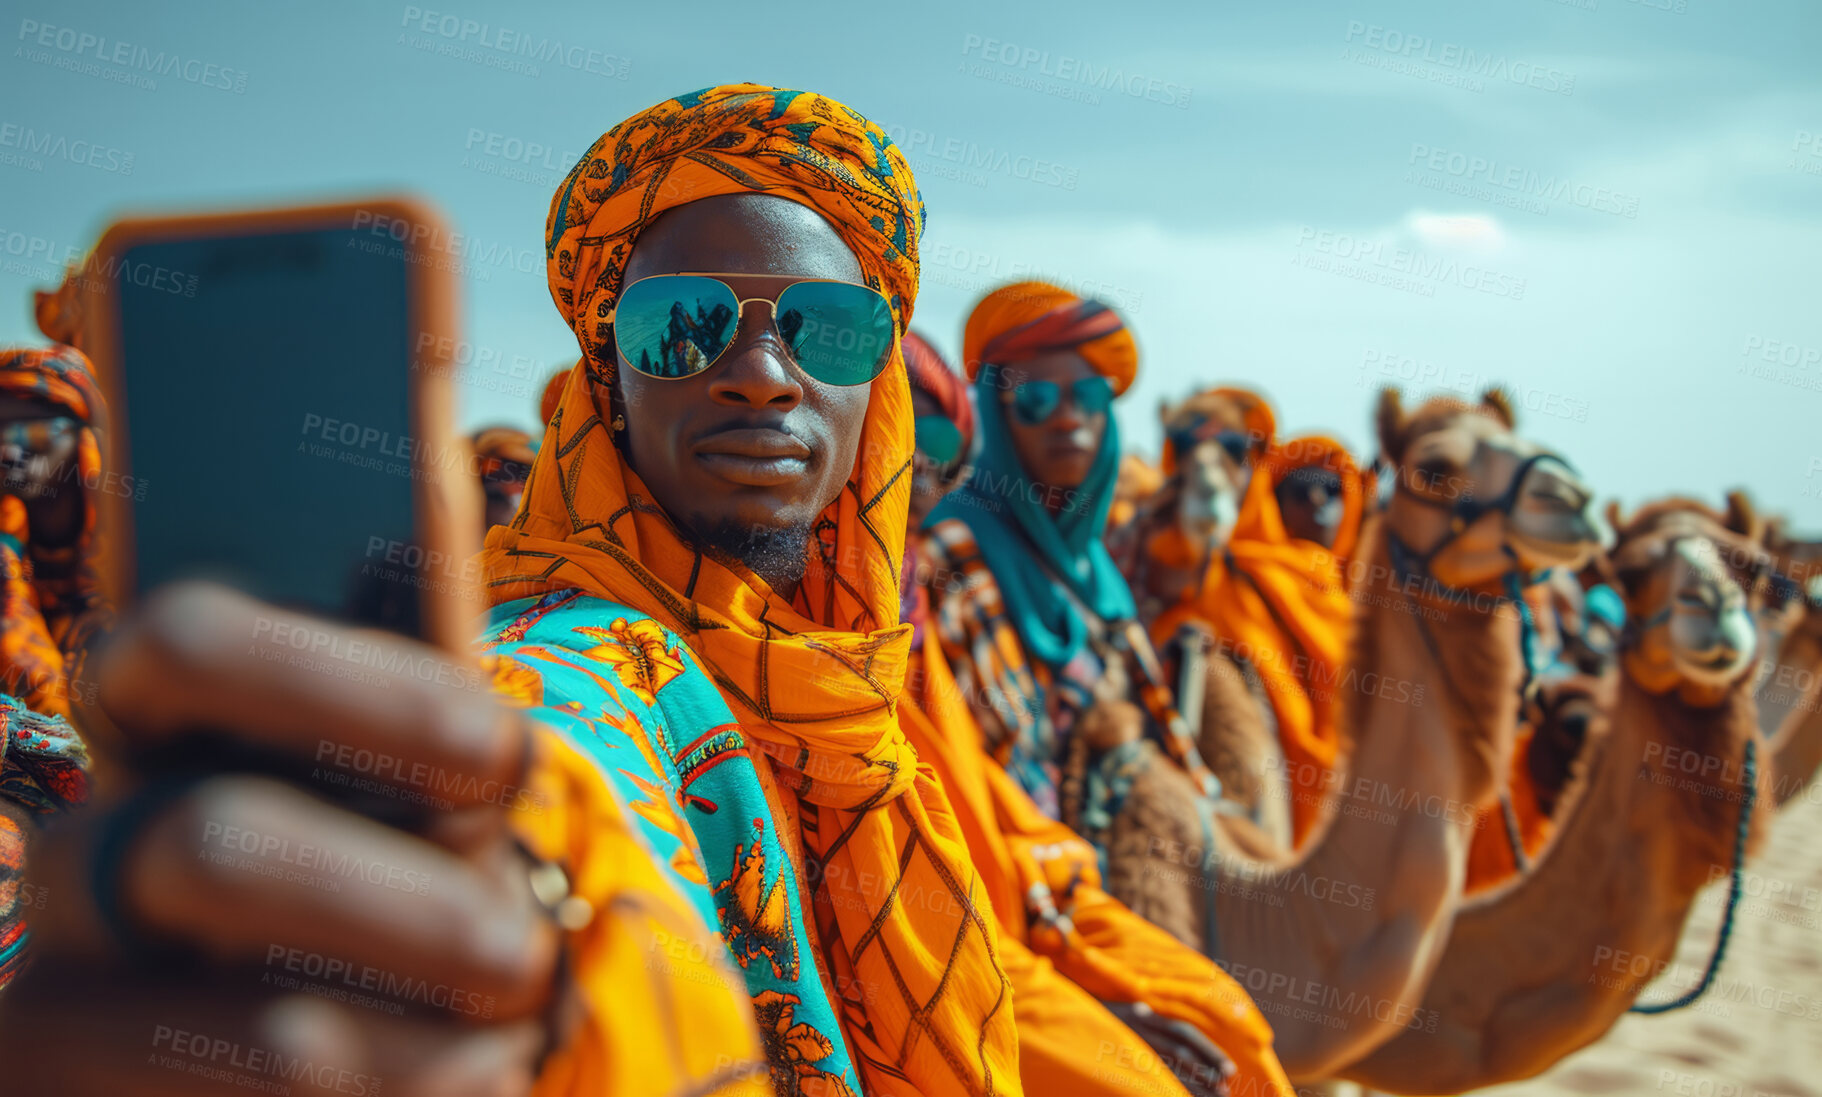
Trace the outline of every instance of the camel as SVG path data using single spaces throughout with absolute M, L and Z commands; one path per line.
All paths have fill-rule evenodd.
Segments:
M 1398 492 L 1364 535 L 1351 590 L 1357 606 L 1353 652 L 1342 688 L 1346 723 L 1356 743 L 1346 777 L 1334 784 L 1325 818 L 1296 855 L 1285 855 L 1243 818 L 1204 812 L 1189 778 L 1144 742 L 1110 742 L 1105 728 L 1083 725 L 1079 740 L 1100 751 L 1073 796 L 1065 783 L 1065 817 L 1106 849 L 1109 891 L 1164 928 L 1214 957 L 1250 990 L 1274 1027 L 1276 1052 L 1294 1081 L 1323 1079 L 1423 1018 L 1413 1012 L 1444 942 L 1460 895 L 1477 806 L 1491 802 L 1512 754 L 1520 682 L 1519 618 L 1501 592 L 1513 568 L 1579 567 L 1598 547 L 1603 531 L 1588 490 L 1563 464 L 1515 433 L 1511 407 L 1495 392 L 1476 405 L 1438 398 L 1407 415 L 1394 389 L 1384 392 L 1377 421 L 1384 454 L 1400 469 Z
M 1791 539 L 1775 520 L 1767 529 L 1766 546 L 1773 556 L 1778 576 L 1780 600 L 1766 612 L 1762 638 L 1777 658 L 1764 662 L 1758 694 L 1761 730 L 1768 741 L 1769 767 L 1773 775 L 1768 806 L 1779 807 L 1807 789 L 1822 763 L 1822 542 Z
M 1122 465 L 1122 482 L 1134 493 L 1131 520 L 1108 528 L 1108 548 L 1132 586 L 1141 621 L 1147 625 L 1203 576 L 1207 558 L 1222 550 L 1232 530 L 1251 462 L 1268 440 L 1259 436 L 1257 399 L 1239 390 L 1218 390 L 1175 405 L 1163 401 L 1159 413 L 1164 434 L 1176 443 L 1169 477 L 1149 467 L 1130 473 Z M 1282 760 L 1269 705 L 1257 673 L 1222 650 L 1212 636 L 1200 631 L 1184 635 L 1166 652 L 1180 706 L 1191 717 L 1202 758 L 1222 784 L 1224 798 L 1279 844 L 1289 844 L 1290 823 Z M 1180 532 L 1199 563 L 1179 569 L 1160 563 L 1145 550 L 1153 538 L 1169 528 Z M 1205 424 L 1201 438 L 1190 438 L 1191 429 Z M 1155 485 L 1145 477 L 1154 472 L 1162 478 Z M 1183 654 L 1194 659 L 1185 670 Z
M 1368 1086 L 1404 1094 L 1450 1094 L 1533 1076 L 1606 1033 L 1651 978 L 1669 968 L 1687 912 L 1701 888 L 1735 865 L 1737 828 L 1746 796 L 1744 753 L 1757 736 L 1752 672 L 1756 643 L 1751 615 L 1766 558 L 1759 546 L 1702 505 L 1678 500 L 1646 507 L 1625 525 L 1613 561 L 1628 607 L 1628 636 L 1613 697 L 1588 732 L 1576 779 L 1563 797 L 1557 833 L 1529 872 L 1462 906 L 1421 1008 L 1437 1025 L 1408 1031 L 1339 1073 Z M 1751 814 L 1753 840 L 1763 833 L 1770 811 Z M 1681 990 L 1696 978 L 1680 971 L 1671 978 Z M 1762 767 L 1752 795 L 1766 786 Z

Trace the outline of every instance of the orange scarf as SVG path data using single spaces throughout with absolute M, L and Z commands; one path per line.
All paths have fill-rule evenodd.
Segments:
M 987 754 L 982 735 L 932 636 L 913 657 L 913 675 L 899 718 L 906 734 L 948 793 L 967 845 L 999 915 L 1006 968 L 1013 982 L 1025 1088 L 1031 1093 L 1176 1093 L 1179 1086 L 1142 1051 L 1106 1054 L 1108 1043 L 1126 1049 L 1136 1038 L 1098 1002 L 1144 1002 L 1160 1014 L 1191 1024 L 1225 1051 L 1238 1069 L 1230 1092 L 1289 1097 L 1291 1089 L 1271 1048 L 1271 1029 L 1243 989 L 1213 962 L 1185 946 L 1104 893 L 1094 848 L 1061 823 L 1049 818 Z
M 1210 560 L 1200 585 L 1153 622 L 1153 637 L 1162 644 L 1187 620 L 1204 622 L 1222 643 L 1221 653 L 1246 659 L 1259 675 L 1273 709 L 1288 772 L 1294 839 L 1300 844 L 1321 815 L 1322 802 L 1340 751 L 1343 678 L 1352 618 L 1342 564 L 1357 538 L 1364 504 L 1364 484 L 1356 465 L 1337 441 L 1312 436 L 1281 445 L 1270 440 L 1249 481 L 1227 551 Z M 1274 491 L 1293 469 L 1321 463 L 1340 472 L 1345 491 L 1342 531 L 1334 550 L 1290 536 L 1284 526 Z M 1150 549 L 1158 561 L 1173 568 L 1195 568 L 1194 550 L 1174 527 L 1156 537 Z
M 827 975 L 843 984 L 844 1022 L 864 1088 L 873 1093 L 1017 1093 L 1017 1051 L 1008 984 L 995 958 L 996 931 L 984 887 L 970 863 L 941 787 L 924 772 L 899 728 L 896 703 L 906 677 L 910 629 L 898 623 L 900 573 L 913 447 L 912 413 L 904 363 L 897 354 L 872 388 L 857 461 L 846 489 L 818 523 L 819 544 L 795 600 L 788 604 L 751 573 L 707 558 L 687 543 L 616 449 L 596 396 L 610 390 L 614 367 L 609 327 L 598 319 L 617 298 L 626 261 L 643 226 L 671 207 L 718 194 L 770 193 L 804 204 L 828 219 L 855 253 L 870 283 L 889 297 L 902 334 L 915 299 L 923 208 L 908 167 L 883 131 L 840 103 L 812 94 L 739 84 L 680 96 L 634 116 L 599 139 L 559 188 L 548 221 L 548 276 L 553 297 L 584 351 L 551 417 L 514 524 L 491 531 L 483 557 L 496 603 L 570 587 L 632 606 L 678 633 L 715 679 L 750 741 L 770 759 L 807 855 L 822 869 L 810 875 Z

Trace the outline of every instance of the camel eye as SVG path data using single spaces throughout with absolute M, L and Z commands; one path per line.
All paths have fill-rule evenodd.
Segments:
M 1430 458 L 1418 462 L 1414 468 L 1421 485 L 1435 487 L 1449 479 L 1456 469 L 1453 463 L 1444 458 Z

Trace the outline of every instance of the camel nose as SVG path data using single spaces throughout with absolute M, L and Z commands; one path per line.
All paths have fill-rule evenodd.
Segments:
M 1538 462 L 1529 470 L 1524 488 L 1527 495 L 1570 515 L 1565 530 L 1570 539 L 1585 541 L 1605 549 L 1611 546 L 1614 535 L 1596 507 L 1594 491 L 1581 477 L 1560 460 L 1546 459 Z
M 1548 456 L 1535 462 L 1527 471 L 1519 492 L 1520 505 L 1513 510 L 1511 531 L 1522 555 L 1533 569 L 1550 566 L 1580 568 L 1596 549 L 1610 545 L 1613 534 L 1594 506 L 1594 491 L 1561 460 Z
M 1671 634 L 1680 660 L 1691 677 L 1718 684 L 1730 681 L 1752 660 L 1758 645 L 1757 627 L 1741 588 L 1714 572 L 1711 561 L 1680 544 L 1678 550 L 1690 564 L 1690 574 L 1676 587 L 1674 627 Z

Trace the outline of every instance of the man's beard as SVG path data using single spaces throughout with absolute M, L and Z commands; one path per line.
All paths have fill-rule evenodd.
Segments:
M 807 523 L 780 528 L 742 524 L 731 519 L 725 519 L 710 528 L 692 528 L 689 532 L 699 548 L 712 557 L 738 561 L 776 589 L 788 589 L 802 580 L 807 565 L 811 528 Z

